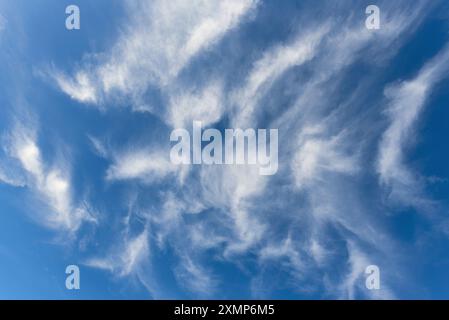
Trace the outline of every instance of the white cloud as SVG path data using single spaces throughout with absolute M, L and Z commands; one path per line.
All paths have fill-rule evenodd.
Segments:
M 10 164 L 8 163 L 7 165 L 7 160 L 3 158 L 0 162 L 0 183 L 2 183 L 16 187 L 25 187 L 26 183 L 25 179 L 21 173 L 14 167 Z
M 342 19 L 338 17 L 333 21 L 329 22 L 331 29 L 323 40 L 318 50 L 315 54 L 315 61 L 313 65 L 313 74 L 309 76 L 301 89 L 295 103 L 273 123 L 274 127 L 282 127 L 285 132 L 291 133 L 295 128 L 300 132 L 304 125 L 311 126 L 310 124 L 298 123 L 298 120 L 304 117 L 303 121 L 309 120 L 306 116 L 326 117 L 327 108 L 336 109 L 335 101 L 337 92 L 334 91 L 336 86 L 341 80 L 347 68 L 357 61 L 362 60 L 369 64 L 379 63 L 378 59 L 387 59 L 394 54 L 420 24 L 427 11 L 424 0 L 412 4 L 398 5 L 384 4 L 383 9 L 383 26 L 381 32 L 373 32 L 360 26 L 359 20 L 353 21 L 354 15 Z M 366 94 L 363 92 L 354 92 L 355 95 Z M 372 78 L 366 77 L 367 82 Z M 317 123 L 314 119 L 313 124 Z
M 139 267 L 149 259 L 149 241 L 147 228 L 142 233 L 135 237 L 130 237 L 126 235 L 121 245 L 108 256 L 100 258 L 92 258 L 86 261 L 85 264 L 91 267 L 107 270 L 120 276 L 125 276 L 138 273 Z
M 275 187 L 269 189 L 268 178 L 262 177 L 250 166 L 203 166 L 191 171 L 185 182 L 193 192 L 186 194 L 176 186 L 177 194 L 161 210 L 167 214 L 154 220 L 157 226 L 158 241 L 169 244 L 180 252 L 198 253 L 215 249 L 226 259 L 238 263 L 238 255 L 250 252 L 258 254 L 262 262 L 270 260 L 284 262 L 298 275 L 313 272 L 310 264 L 303 262 L 310 256 L 325 273 L 329 271 L 328 259 L 333 253 L 326 245 L 326 228 L 330 225 L 346 230 L 360 241 L 372 246 L 373 250 L 389 253 L 388 246 L 392 245 L 389 238 L 371 216 L 374 212 L 356 197 L 357 186 L 344 184 L 345 177 L 360 172 L 359 150 L 366 141 L 353 133 L 358 127 L 357 118 L 352 129 L 341 115 L 364 93 L 357 90 L 341 105 L 341 109 L 329 115 L 330 110 L 338 109 L 339 105 L 335 105 L 335 84 L 345 73 L 345 67 L 362 58 L 369 59 L 372 55 L 362 56 L 366 48 L 371 49 L 378 44 L 384 49 L 401 44 L 397 37 L 404 34 L 415 21 L 416 15 L 409 21 L 405 20 L 378 37 L 356 24 L 348 28 L 350 22 L 344 21 L 345 33 L 334 33 L 326 28 L 297 36 L 292 43 L 272 47 L 255 62 L 242 88 L 237 88 L 230 98 L 214 89 L 209 99 L 205 98 L 219 81 L 212 81 L 212 86 L 184 91 L 178 97 L 172 94 L 172 111 L 176 111 L 178 117 L 171 117 L 171 122 L 181 126 L 190 121 L 194 112 L 188 106 L 210 100 L 213 107 L 221 100 L 229 99 L 238 106 L 231 115 L 231 125 L 246 126 L 252 123 L 259 107 L 263 109 L 265 96 L 272 93 L 273 85 L 285 72 L 294 67 L 304 67 L 308 61 L 313 68 L 296 102 L 271 125 L 283 131 L 283 141 L 280 146 L 291 171 L 280 171 L 273 181 Z M 187 197 L 202 204 L 202 212 L 214 212 L 201 218 L 201 223 L 185 226 L 184 214 L 192 213 L 186 202 Z M 273 236 L 275 225 L 280 221 L 287 223 L 292 233 L 304 235 L 301 239 L 293 237 L 283 242 Z M 285 203 L 292 205 L 269 215 L 264 212 L 267 206 Z M 296 186 L 278 186 L 279 180 L 288 180 L 292 172 Z M 213 120 L 227 114 L 227 110 L 219 111 Z M 187 115 L 180 115 L 180 110 L 188 110 Z M 193 265 L 197 265 L 198 261 L 192 260 Z M 189 237 L 192 232 L 200 233 Z M 273 189 L 281 189 L 277 194 Z
M 223 94 L 221 86 L 217 84 L 210 84 L 199 92 L 187 92 L 177 95 L 175 94 L 171 96 L 169 109 L 168 122 L 175 128 L 187 128 L 191 127 L 193 121 L 201 121 L 203 126 L 207 126 L 219 121 L 224 111 L 223 100 Z
M 93 82 L 94 81 L 89 78 L 89 74 L 84 71 L 78 71 L 75 75 L 73 79 L 59 72 L 54 72 L 53 76 L 61 90 L 71 97 L 72 99 L 77 100 L 84 103 L 92 103 L 94 104 L 98 102 L 98 97 L 97 90 Z
M 130 14 L 130 22 L 126 30 L 120 37 L 110 53 L 105 53 L 93 67 L 86 65 L 75 71 L 73 80 L 59 72 L 51 72 L 61 90 L 74 99 L 82 102 L 98 104 L 110 97 L 115 97 L 117 93 L 133 99 L 134 108 L 141 110 L 151 108 L 140 97 L 149 86 L 156 86 L 163 89 L 176 78 L 180 71 L 189 64 L 193 57 L 214 45 L 230 30 L 236 27 L 248 12 L 256 7 L 258 1 L 252 0 L 209 1 L 197 0 L 188 2 L 181 0 L 169 1 L 158 0 L 149 2 L 145 1 L 140 1 L 127 4 Z
M 294 242 L 289 234 L 289 236 L 279 244 L 270 244 L 260 250 L 259 255 L 259 259 L 263 262 L 271 260 L 287 259 L 289 263 L 290 268 L 295 272 L 301 273 L 305 271 L 305 264 L 301 255 L 295 247 Z
M 168 193 L 165 198 L 161 209 L 158 215 L 155 214 L 150 217 L 151 221 L 157 226 L 157 230 L 155 232 L 155 236 L 159 247 L 163 248 L 168 237 L 179 234 L 177 232 L 182 226 L 182 214 L 190 211 L 184 200 L 175 197 L 173 193 Z
M 207 267 L 203 267 L 201 261 L 202 254 L 210 250 L 215 250 L 221 247 L 226 249 L 219 255 L 232 261 L 234 256 L 245 253 L 248 249 L 256 246 L 262 239 L 267 226 L 257 218 L 257 212 L 252 211 L 251 197 L 260 195 L 266 184 L 266 177 L 261 177 L 258 173 L 257 168 L 252 169 L 245 166 L 231 166 L 225 167 L 205 166 L 198 168 L 199 172 L 194 172 L 187 178 L 188 188 L 181 188 L 176 193 L 168 192 L 165 196 L 162 207 L 149 214 L 148 218 L 154 228 L 154 236 L 161 249 L 168 245 L 176 251 L 181 260 L 175 271 L 179 282 L 195 294 L 203 296 L 217 285 L 218 280 Z M 192 224 L 190 217 L 198 214 L 202 217 Z
M 243 88 L 234 93 L 234 97 L 235 103 L 239 106 L 233 120 L 233 126 L 243 128 L 250 127 L 253 114 L 261 99 L 269 90 L 273 84 L 284 72 L 293 67 L 301 65 L 314 58 L 319 45 L 324 37 L 329 31 L 329 26 L 325 25 L 312 31 L 301 34 L 291 43 L 284 45 L 278 45 L 266 52 L 261 59 L 255 62 Z
M 70 178 L 68 175 L 67 165 L 62 163 L 51 167 L 45 164 L 42 158 L 42 154 L 36 142 L 35 132 L 30 129 L 26 129 L 20 125 L 17 125 L 8 138 L 9 142 L 7 149 L 11 157 L 16 158 L 19 162 L 28 177 L 26 184 L 33 192 L 40 196 L 41 201 L 51 210 L 46 209 L 42 210 L 42 214 L 35 218 L 41 223 L 51 228 L 62 231 L 76 232 L 80 226 L 84 221 L 96 221 L 89 209 L 85 205 L 75 206 L 72 200 L 72 194 Z
M 350 19 L 337 22 L 338 27 L 334 28 L 321 42 L 319 48 L 310 62 L 311 66 L 302 85 L 295 83 L 297 97 L 295 102 L 275 118 L 270 126 L 280 128 L 281 154 L 280 163 L 289 163 L 291 171 L 280 170 L 280 174 L 292 174 L 285 179 L 292 177 L 297 189 L 284 187 L 288 196 L 280 198 L 280 202 L 293 202 L 287 210 L 291 210 L 291 216 L 285 217 L 293 232 L 304 235 L 300 240 L 295 240 L 318 265 L 311 267 L 307 264 L 302 264 L 299 270 L 310 275 L 319 268 L 325 275 L 329 270 L 331 258 L 336 253 L 325 246 L 328 235 L 327 228 L 332 225 L 340 231 L 343 238 L 354 237 L 354 241 L 366 244 L 376 253 L 382 252 L 393 261 L 397 253 L 393 251 L 394 243 L 383 227 L 381 213 L 367 206 L 358 188 L 358 173 L 364 173 L 365 169 L 369 170 L 366 163 L 359 163 L 373 138 L 370 131 L 366 129 L 365 117 L 370 113 L 373 104 L 366 105 L 366 90 L 370 90 L 370 83 L 376 75 L 365 77 L 347 96 L 341 96 L 339 85 L 347 74 L 347 67 L 358 61 L 376 65 L 379 61 L 378 56 L 388 60 L 389 54 L 380 54 L 381 50 L 386 50 L 392 54 L 402 45 L 410 32 L 417 27 L 422 16 L 421 5 L 402 9 L 394 7 L 385 15 L 386 30 L 376 33 L 370 32 L 356 23 L 352 24 Z M 274 253 L 285 251 L 284 247 L 275 246 L 278 242 L 268 238 L 267 248 L 273 248 L 271 257 L 275 257 Z M 330 295 L 336 284 L 333 282 L 329 290 Z M 363 102 L 363 110 L 358 107 Z M 285 259 L 285 255 L 281 255 L 279 259 Z M 279 220 L 285 218 L 279 214 Z
M 218 280 L 212 275 L 211 271 L 206 269 L 187 256 L 183 256 L 178 267 L 176 268 L 175 273 L 179 283 L 180 283 L 190 291 L 197 295 L 208 296 L 213 295 L 215 289 L 218 284 Z
M 114 156 L 114 163 L 108 168 L 107 175 L 107 180 L 123 180 L 138 179 L 144 181 L 152 181 L 160 179 L 177 172 L 177 167 L 170 162 L 169 156 L 168 152 L 163 152 L 133 151 Z
M 429 94 L 434 86 L 444 77 L 449 69 L 449 45 L 434 58 L 423 67 L 415 78 L 409 81 L 405 81 L 391 86 L 386 89 L 385 93 L 389 101 L 387 108 L 388 119 L 390 123 L 384 134 L 379 147 L 378 165 L 377 167 L 381 182 L 385 185 L 391 188 L 392 193 L 391 196 L 395 199 L 408 204 L 418 204 L 420 196 L 420 188 L 418 184 L 417 177 L 404 163 L 404 149 L 416 133 L 414 127 L 424 107 Z
M 103 142 L 99 139 L 90 135 L 86 136 L 89 140 L 94 151 L 99 157 L 106 158 L 108 157 L 109 153 L 108 149 Z
M 358 293 L 373 299 L 383 299 L 390 300 L 395 299 L 395 296 L 386 284 L 382 276 L 384 275 L 384 270 L 380 269 L 380 289 L 376 290 L 368 290 L 365 284 L 366 276 L 365 271 L 368 266 L 374 264 L 355 244 L 349 241 L 347 246 L 349 257 L 349 267 L 350 269 L 340 287 L 341 294 L 340 298 L 345 299 L 356 299 Z
M 227 247 L 224 255 L 244 252 L 261 240 L 267 227 L 258 219 L 257 214 L 252 205 L 252 197 L 260 196 L 263 192 L 268 182 L 268 177 L 259 175 L 258 169 L 254 166 L 242 165 L 231 165 L 219 168 L 215 166 L 202 167 L 200 172 L 201 180 L 202 196 L 206 205 L 212 208 L 224 210 L 232 222 L 231 233 L 227 238 Z
M 329 254 L 328 250 L 319 242 L 319 240 L 312 238 L 308 249 L 309 253 L 313 258 L 317 264 L 323 266 Z
M 323 129 L 316 126 L 312 128 L 305 128 L 300 137 L 298 143 L 299 147 L 292 161 L 292 167 L 297 187 L 303 187 L 310 186 L 311 183 L 324 180 L 326 174 L 332 173 L 353 174 L 358 171 L 358 165 L 356 155 L 352 154 L 345 154 L 344 147 L 344 133 L 330 138 L 320 138 Z
M 214 123 L 228 115 L 232 125 L 244 127 L 252 125 L 267 96 L 284 93 L 274 92 L 274 86 L 291 68 L 298 68 L 299 75 L 307 68 L 306 83 L 282 84 L 284 90 L 298 93 L 297 101 L 276 111 L 271 127 L 282 129 L 283 134 L 281 146 L 287 168 L 274 177 L 261 177 L 254 166 L 199 166 L 183 172 L 170 164 L 166 150 L 135 149 L 125 152 L 111 151 L 97 139 L 90 139 L 97 154 L 113 161 L 106 174 L 108 180 L 138 180 L 156 184 L 160 179 L 176 174 L 183 175 L 179 183 L 162 190 L 162 204 L 145 217 L 161 249 L 166 245 L 172 246 L 180 259 L 180 266 L 175 270 L 178 280 L 194 292 L 208 293 L 218 284 L 213 272 L 203 261 L 201 254 L 209 250 L 216 250 L 218 256 L 239 264 L 238 254 L 255 253 L 263 263 L 268 260 L 284 262 L 298 275 L 312 271 L 306 261 L 311 257 L 324 273 L 329 271 L 328 259 L 332 254 L 325 240 L 329 225 L 341 231 L 340 236 L 346 238 L 346 232 L 376 250 L 387 251 L 390 239 L 384 235 L 381 225 L 373 222 L 373 211 L 357 196 L 357 184 L 345 184 L 348 175 L 355 175 L 360 169 L 358 149 L 367 141 L 353 133 L 360 128 L 358 114 L 348 123 L 342 114 L 353 114 L 349 107 L 358 103 L 363 92 L 356 90 L 342 104 L 335 105 L 339 98 L 336 88 L 346 74 L 345 68 L 358 61 L 375 62 L 377 53 L 383 50 L 390 52 L 401 44 L 411 26 L 417 24 L 420 6 L 414 11 L 387 10 L 384 28 L 377 33 L 368 31 L 356 21 L 330 17 L 324 26 L 295 36 L 292 41 L 272 46 L 255 61 L 241 88 L 234 88 L 229 97 L 224 86 L 226 76 L 205 80 L 206 85 L 180 83 L 177 78 L 195 57 L 213 46 L 255 8 L 256 1 L 160 1 L 129 3 L 131 22 L 110 52 L 96 56 L 69 76 L 61 72 L 52 72 L 61 90 L 77 101 L 105 106 L 108 99 L 130 97 L 134 109 L 157 111 L 170 126 L 187 127 L 194 120 L 201 120 L 205 125 Z M 125 234 L 122 245 L 105 257 L 90 259 L 87 264 L 124 276 L 139 273 L 142 264 L 149 259 L 148 235 L 146 231 L 136 238 Z M 367 262 L 362 253 L 352 250 L 349 262 L 352 268 L 342 286 L 346 297 L 353 297 L 362 265 Z M 49 190 L 63 195 L 54 200 L 54 206 L 63 210 L 67 201 L 70 187 L 63 182 L 68 180 L 58 172 L 44 171 L 45 180 L 51 180 Z M 153 110 L 144 99 L 144 92 L 153 85 L 159 88 L 168 102 L 167 110 Z M 301 235 L 281 240 L 273 235 L 280 223 L 287 224 L 290 234 Z M 40 161 L 27 160 L 24 164 L 30 172 L 41 173 Z M 235 108 L 229 115 L 226 108 L 230 101 Z M 202 215 L 200 219 L 187 219 L 192 215 Z M 31 147 L 23 153 L 34 154 Z M 273 211 L 270 206 L 283 208 Z M 271 187 L 268 179 L 274 179 Z

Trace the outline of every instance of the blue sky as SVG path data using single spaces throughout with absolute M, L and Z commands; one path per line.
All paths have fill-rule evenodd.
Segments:
M 449 134 L 449 5 L 444 1 L 260 1 L 254 0 L 206 1 L 30 0 L 0 1 L 0 298 L 84 299 L 232 299 L 362 299 L 449 298 L 449 154 L 446 141 Z M 194 120 L 209 128 L 274 128 L 279 130 L 279 170 L 273 176 L 263 176 L 251 165 L 208 165 L 174 166 L 170 161 L 170 132 L 177 128 L 191 129 Z M 81 290 L 65 289 L 65 267 L 75 263 L 81 270 Z M 380 291 L 365 288 L 365 267 L 377 264 L 381 274 Z M 81 12 L 81 30 L 66 30 L 66 6 L 76 4 Z M 380 7 L 380 30 L 367 30 L 365 8 L 372 3 Z

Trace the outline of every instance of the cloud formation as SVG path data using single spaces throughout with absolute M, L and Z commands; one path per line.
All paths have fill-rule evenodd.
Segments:
M 306 283 L 319 272 L 327 278 L 334 272 L 330 267 L 338 255 L 348 255 L 348 263 L 339 277 L 321 283 L 332 297 L 356 298 L 363 286 L 363 266 L 368 262 L 366 250 L 376 259 L 393 254 L 394 243 L 372 216 L 374 212 L 356 197 L 357 185 L 348 181 L 357 179 L 364 168 L 360 161 L 368 150 L 367 143 L 374 135 L 358 139 L 359 132 L 363 130 L 362 111 L 353 108 L 364 98 L 364 90 L 374 78 L 367 77 L 348 95 L 342 94 L 339 85 L 352 65 L 362 62 L 381 64 L 375 55 L 383 50 L 396 51 L 422 17 L 421 5 L 400 7 L 391 6 L 384 18 L 385 29 L 377 35 L 361 27 L 354 17 L 329 19 L 312 28 L 301 30 L 289 40 L 269 47 L 248 67 L 242 84 L 226 90 L 226 77 L 218 78 L 214 74 L 206 85 L 190 85 L 177 81 L 177 77 L 193 58 L 218 40 L 226 30 L 236 27 L 240 18 L 255 6 L 249 1 L 247 5 L 228 8 L 219 7 L 219 17 L 209 33 L 203 33 L 210 21 L 183 27 L 191 33 L 162 26 L 150 30 L 137 28 L 121 38 L 109 57 L 121 57 L 94 65 L 88 73 L 100 75 L 102 83 L 91 86 L 101 99 L 113 92 L 119 96 L 133 96 L 133 105 L 149 86 L 160 86 L 167 97 L 166 109 L 157 111 L 168 127 L 187 127 L 195 119 L 211 125 L 228 118 L 230 127 L 254 127 L 261 121 L 281 130 L 282 149 L 280 174 L 274 177 L 261 177 L 251 166 L 199 166 L 180 173 L 156 153 L 141 151 L 113 156 L 107 175 L 109 180 L 142 179 L 150 185 L 158 183 L 158 177 L 166 177 L 173 186 L 162 192 L 161 203 L 150 210 L 147 216 L 159 248 L 171 247 L 180 259 L 173 271 L 183 286 L 199 296 L 212 292 L 221 281 L 202 262 L 208 251 L 215 250 L 219 258 L 230 262 L 250 253 L 255 255 L 261 267 L 281 262 L 298 286 L 313 285 Z M 176 16 L 182 22 L 189 11 L 157 3 L 149 12 L 158 12 L 158 17 Z M 293 92 L 300 86 L 284 109 L 271 113 L 269 106 L 271 100 L 282 99 L 285 92 Z M 158 39 L 156 49 L 147 49 L 140 39 L 152 39 L 156 30 L 168 39 Z M 340 248 L 329 247 L 331 238 L 326 231 L 332 227 L 345 244 Z M 387 289 L 375 297 L 394 297 Z M 138 58 L 141 53 L 152 52 L 144 59 Z M 263 274 L 258 274 L 253 278 L 263 282 Z M 271 202 L 274 208 L 267 208 L 266 199 Z M 146 73 L 131 72 L 138 67 Z M 87 83 L 81 75 L 79 83 Z M 178 53 L 176 61 L 171 58 Z M 192 216 L 201 217 L 192 221 Z M 277 189 L 279 183 L 285 187 Z M 283 78 L 293 80 L 292 84 Z
M 142 1 L 124 3 L 127 14 L 111 48 L 98 53 L 87 53 L 81 62 L 49 68 L 46 74 L 66 96 L 80 104 L 98 107 L 103 111 L 88 124 L 72 128 L 77 134 L 77 146 L 89 162 L 87 180 L 100 205 L 106 208 L 103 218 L 96 220 L 87 205 L 79 204 L 71 173 L 82 166 L 64 158 L 50 161 L 35 132 L 18 125 L 8 134 L 7 157 L 0 160 L 0 182 L 27 188 L 51 208 L 42 220 L 52 229 L 77 232 L 85 221 L 97 221 L 93 236 L 108 234 L 92 242 L 84 264 L 104 270 L 120 278 L 135 277 L 156 297 L 169 292 L 168 286 L 176 286 L 189 297 L 227 297 L 220 287 L 233 281 L 235 272 L 249 283 L 248 294 L 254 297 L 279 297 L 277 285 L 267 285 L 277 273 L 281 289 L 308 297 L 345 298 L 396 298 L 394 277 L 383 276 L 381 292 L 369 292 L 364 286 L 364 271 L 367 264 L 380 263 L 384 275 L 401 272 L 403 248 L 392 232 L 388 200 L 384 201 L 385 192 L 403 205 L 414 205 L 425 196 L 419 184 L 419 174 L 407 166 L 407 146 L 430 95 L 449 71 L 449 50 L 445 47 L 407 81 L 399 71 L 389 72 L 394 61 L 424 20 L 429 9 L 424 1 L 381 2 L 383 26 L 377 31 L 364 29 L 365 8 L 355 1 L 320 5 L 319 14 L 309 2 L 293 5 L 250 0 L 210 1 Z M 170 131 L 174 128 L 190 129 L 193 121 L 201 121 L 204 127 L 279 129 L 279 166 L 276 176 L 261 176 L 257 167 L 249 165 L 206 165 L 176 166 L 169 161 Z M 168 275 L 171 283 L 165 287 L 158 279 Z M 83 116 L 90 117 L 91 111 L 85 109 Z M 271 18 L 282 13 L 281 21 Z
M 410 205 L 419 205 L 425 201 L 422 197 L 422 191 L 419 185 L 418 176 L 409 169 L 404 162 L 404 150 L 416 134 L 415 124 L 419 119 L 419 117 L 434 86 L 446 77 L 449 70 L 449 48 L 445 47 L 430 61 L 425 65 L 413 79 L 396 83 L 388 87 L 385 92 L 388 102 L 386 110 L 390 123 L 382 138 L 379 149 L 378 170 L 381 182 L 386 186 L 391 189 L 391 198 Z
M 8 143 L 6 150 L 10 157 L 17 159 L 26 177 L 26 182 L 17 182 L 20 177 L 3 179 L 6 182 L 14 186 L 19 186 L 23 185 L 29 188 L 39 197 L 43 207 L 41 208 L 39 216 L 35 217 L 36 221 L 58 231 L 67 231 L 71 233 L 76 232 L 84 221 L 95 222 L 95 218 L 88 205 L 83 203 L 78 206 L 73 203 L 72 194 L 72 188 L 69 173 L 69 168 L 67 164 L 62 162 L 52 166 L 45 163 L 43 159 L 41 149 L 37 146 L 36 130 L 24 128 L 21 124 L 17 124 L 10 134 L 5 139 Z
M 60 89 L 74 99 L 84 103 L 100 104 L 115 97 L 123 95 L 133 100 L 133 108 L 139 110 L 152 110 L 152 106 L 147 105 L 142 99 L 145 92 L 149 87 L 157 87 L 163 89 L 172 84 L 179 74 L 190 62 L 194 57 L 215 44 L 230 30 L 238 26 L 243 17 L 257 6 L 257 0 L 206 1 L 200 0 L 188 3 L 181 0 L 169 2 L 163 1 L 139 1 L 126 4 L 130 17 L 130 25 L 119 38 L 111 52 L 101 55 L 97 64 L 84 66 L 74 71 L 73 77 L 67 75 L 60 71 L 51 71 L 50 75 L 54 78 Z

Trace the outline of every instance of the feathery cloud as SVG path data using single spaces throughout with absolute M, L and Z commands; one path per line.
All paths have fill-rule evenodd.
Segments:
M 377 167 L 381 182 L 386 186 L 391 188 L 391 198 L 403 203 L 419 205 L 423 201 L 419 184 L 416 176 L 404 163 L 404 149 L 416 133 L 414 127 L 426 103 L 429 94 L 434 86 L 447 75 L 449 68 L 449 46 L 446 46 L 442 51 L 422 68 L 416 77 L 411 80 L 397 83 L 388 87 L 385 91 L 386 96 L 389 101 L 386 109 L 390 123 L 383 136 L 379 149 L 378 165 Z
M 41 151 L 36 142 L 36 132 L 32 129 L 27 129 L 18 123 L 8 137 L 9 143 L 7 150 L 10 156 L 18 160 L 26 175 L 27 175 L 26 186 L 35 193 L 46 207 L 38 217 L 35 217 L 38 222 L 58 231 L 68 231 L 72 233 L 76 232 L 82 223 L 85 221 L 95 222 L 95 218 L 92 214 L 87 206 L 83 204 L 77 206 L 73 204 L 71 185 L 67 164 L 60 163 L 54 166 L 48 166 L 43 160 Z M 14 182 L 15 180 L 8 179 Z
M 105 257 L 90 258 L 84 263 L 90 267 L 107 270 L 122 277 L 125 276 L 138 273 L 139 267 L 149 259 L 149 248 L 148 231 L 145 229 L 142 233 L 135 237 L 131 237 L 128 235 L 123 239 L 123 243 L 113 252 Z
M 199 0 L 188 2 L 180 0 L 168 2 L 160 0 L 150 2 L 142 1 L 127 4 L 132 23 L 120 37 L 110 52 L 103 55 L 95 65 L 86 65 L 75 71 L 72 78 L 59 71 L 51 71 L 50 75 L 55 79 L 60 89 L 74 99 L 84 103 L 99 104 L 108 99 L 120 95 L 133 99 L 135 110 L 148 110 L 152 108 L 141 99 L 144 92 L 151 86 L 163 88 L 175 80 L 178 75 L 190 62 L 197 55 L 214 45 L 230 30 L 236 27 L 247 14 L 256 7 L 258 1 L 252 0 L 209 1 Z

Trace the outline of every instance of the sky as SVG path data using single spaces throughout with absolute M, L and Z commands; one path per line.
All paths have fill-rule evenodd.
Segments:
M 445 1 L 397 1 L 151 0 L 39 0 L 0 1 L 0 299 L 449 299 L 449 290 L 449 84 L 449 3 Z M 272 175 L 261 175 L 256 165 L 177 165 L 170 161 L 171 132 L 182 127 L 191 133 L 193 121 L 201 121 L 204 128 L 278 129 L 278 171 Z M 66 29 L 66 8 L 71 4 L 80 8 L 80 30 Z M 80 289 L 66 289 L 66 269 L 71 264 L 80 269 Z M 366 28 L 366 6 L 375 4 L 380 10 L 379 29 Z M 366 285 L 366 267 L 374 265 L 379 268 L 380 288 L 372 291 Z

